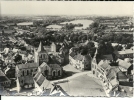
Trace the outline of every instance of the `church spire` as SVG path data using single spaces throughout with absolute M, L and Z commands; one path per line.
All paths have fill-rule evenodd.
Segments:
M 44 52 L 45 50 L 42 44 L 42 42 L 40 42 L 37 52 Z

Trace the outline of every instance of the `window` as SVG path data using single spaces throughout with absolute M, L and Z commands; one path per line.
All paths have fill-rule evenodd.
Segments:
M 29 75 L 29 70 L 27 70 L 27 75 Z
M 24 70 L 22 73 L 22 76 L 24 76 Z
M 48 75 L 48 70 L 45 70 L 44 73 L 47 77 Z
M 60 69 L 58 72 L 58 76 L 60 76 Z
M 53 76 L 55 77 L 56 76 L 56 72 L 54 70 L 53 72 Z

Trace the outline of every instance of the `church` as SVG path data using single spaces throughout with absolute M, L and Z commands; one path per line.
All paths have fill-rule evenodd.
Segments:
M 39 47 L 36 49 L 34 49 L 34 63 L 29 63 L 16 65 L 16 69 L 15 70 L 16 74 L 15 74 L 17 81 L 16 79 L 17 83 L 17 90 L 20 91 L 22 87 L 23 89 L 30 88 L 35 88 L 35 82 L 34 84 L 35 79 L 34 78 L 38 72 L 39 73 L 44 77 L 46 78 L 44 79 L 56 79 L 62 77 L 63 73 L 63 68 L 54 60 L 53 59 L 44 48 L 41 42 L 40 41 Z M 56 49 L 57 48 L 53 48 L 51 49 Z M 55 50 L 53 50 L 54 53 Z M 39 76 L 38 76 L 39 78 L 41 77 Z
M 44 48 L 42 44 L 42 43 L 41 41 L 37 50 L 35 48 L 34 51 L 34 62 L 38 64 L 40 66 L 43 62 L 48 63 L 49 61 L 49 56 L 45 49 Z
M 44 67 L 42 71 L 43 71 L 42 74 L 46 77 L 50 77 L 47 79 L 52 79 L 62 77 L 63 72 L 63 68 L 61 67 L 59 63 L 57 63 L 57 61 L 50 55 L 48 53 L 44 48 L 41 42 L 40 42 L 39 46 L 37 50 L 35 48 L 34 53 L 34 62 L 37 63 L 39 68 L 42 66 Z M 52 43 L 51 48 L 51 52 L 55 52 L 56 54 L 56 45 L 55 47 L 54 43 Z M 44 66 L 45 63 L 47 66 Z M 55 56 L 57 55 L 52 55 Z

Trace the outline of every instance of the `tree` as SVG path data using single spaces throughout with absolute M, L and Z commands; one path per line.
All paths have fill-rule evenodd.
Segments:
M 14 61 L 17 62 L 21 61 L 22 60 L 22 56 L 18 54 L 17 56 L 16 54 Z
M 111 46 L 111 42 L 107 42 L 106 49 L 107 47 L 106 52 L 108 54 L 112 54 L 114 50 L 112 44 Z
M 130 49 L 133 45 L 134 44 L 127 43 L 126 49 Z
M 78 41 L 78 36 L 76 34 L 73 38 L 73 41 L 76 42 Z
M 87 45 L 88 50 L 89 49 L 94 47 L 95 46 L 93 42 L 89 41 Z
M 118 45 L 117 48 L 118 51 L 120 51 L 124 48 L 120 45 Z

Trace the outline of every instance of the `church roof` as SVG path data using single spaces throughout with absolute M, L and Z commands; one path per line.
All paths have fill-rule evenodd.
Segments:
M 25 64 L 21 64 L 17 65 L 19 69 L 32 68 L 38 68 L 38 64 L 36 63 L 27 63 Z
M 43 46 L 42 43 L 41 41 L 37 50 L 37 52 L 46 52 L 46 51 Z

